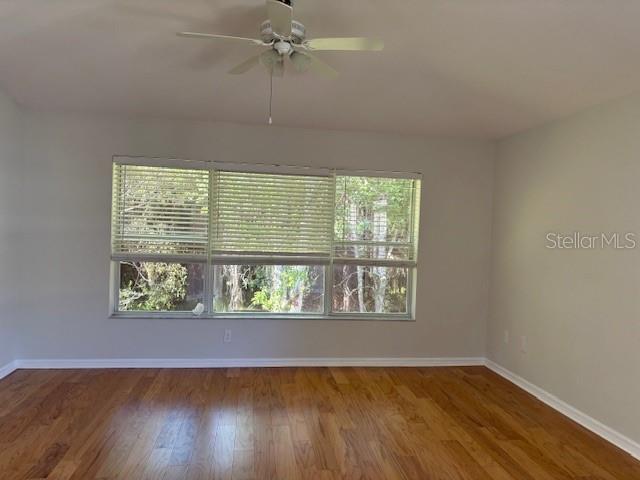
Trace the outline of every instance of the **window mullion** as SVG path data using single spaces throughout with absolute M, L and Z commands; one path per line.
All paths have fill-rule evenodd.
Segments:
M 365 258 L 336 258 L 332 263 L 336 265 L 345 265 L 368 266 L 376 267 L 403 268 L 416 268 L 416 262 L 412 260 L 385 260 Z
M 111 260 L 117 262 L 147 262 L 170 263 L 206 263 L 207 259 L 206 256 L 180 255 L 163 254 L 125 253 L 127 254 L 115 254 L 111 256 Z
M 333 273 L 334 269 L 333 264 L 335 252 L 335 231 L 336 211 L 337 207 L 336 202 L 336 193 L 337 189 L 336 182 L 337 180 L 336 171 L 335 168 L 332 172 L 332 201 L 333 205 L 332 214 L 332 218 L 330 230 L 330 243 L 329 264 L 324 266 L 324 315 L 329 315 L 332 313 L 333 299 Z
M 214 250 L 212 264 L 215 265 L 236 264 L 253 265 L 322 265 L 330 263 L 328 257 L 312 257 L 281 255 L 244 255 L 240 254 L 228 255 L 216 254 Z
M 207 257 L 207 261 L 205 269 L 205 289 L 203 301 L 205 301 L 205 315 L 215 315 L 215 310 L 213 307 L 214 273 L 212 254 L 213 248 L 214 218 L 216 210 L 214 202 L 215 194 L 215 176 L 216 172 L 214 168 L 209 168 L 209 187 L 208 189 L 209 203 L 208 236 Z
M 111 299 L 112 305 L 111 312 L 119 312 L 120 286 L 120 262 L 112 261 L 110 270 L 111 274 Z

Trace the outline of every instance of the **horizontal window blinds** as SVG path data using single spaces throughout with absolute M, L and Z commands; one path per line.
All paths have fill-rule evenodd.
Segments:
M 215 262 L 223 262 L 225 257 L 306 257 L 340 263 L 394 263 L 410 266 L 415 264 L 417 257 L 417 238 L 420 200 L 420 179 L 410 178 L 355 175 L 320 171 L 275 167 L 270 171 L 251 169 L 240 171 L 224 166 L 220 168 L 174 164 L 158 166 L 149 163 L 137 165 L 126 161 L 113 163 L 112 255 L 116 259 L 168 256 L 203 259 L 212 254 Z
M 404 261 L 415 262 L 417 255 L 418 209 L 419 203 L 420 181 L 416 179 L 355 176 L 341 175 L 336 178 L 335 210 L 336 208 L 334 254 L 337 262 L 341 259 L 365 259 L 375 261 Z
M 208 248 L 209 212 L 209 171 L 200 170 L 147 166 L 128 165 L 113 163 L 112 255 L 125 257 L 129 254 L 162 254 L 206 257 Z
M 334 211 L 334 176 L 295 175 L 228 171 L 215 171 L 214 176 L 213 199 L 212 203 L 213 213 L 212 247 L 214 254 L 289 255 L 329 257 L 331 253 Z

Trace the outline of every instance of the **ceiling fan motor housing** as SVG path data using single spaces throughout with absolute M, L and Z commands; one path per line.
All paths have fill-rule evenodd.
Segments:
M 287 40 L 295 44 L 301 44 L 305 40 L 306 36 L 306 30 L 303 24 L 294 20 L 292 22 L 291 37 Z M 267 20 L 262 23 L 261 28 L 261 38 L 265 43 L 269 43 L 277 39 L 273 32 L 271 21 Z

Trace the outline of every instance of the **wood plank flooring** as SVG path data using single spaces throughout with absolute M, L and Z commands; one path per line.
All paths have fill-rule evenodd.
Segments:
M 0 479 L 76 480 L 203 479 L 302 479 L 325 480 L 346 479 L 547 480 L 551 479 L 612 480 L 640 479 L 640 462 L 557 413 L 484 367 L 462 368 L 321 368 L 150 370 L 21 370 L 0 381 Z

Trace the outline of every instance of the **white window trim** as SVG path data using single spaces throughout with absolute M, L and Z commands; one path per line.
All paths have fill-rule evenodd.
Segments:
M 335 258 L 335 244 L 349 244 L 348 240 L 336 242 L 333 234 L 330 258 L 289 255 L 217 255 L 210 250 L 209 256 L 156 255 L 152 254 L 114 254 L 110 253 L 110 275 L 109 318 L 139 319 L 244 320 L 335 320 L 362 321 L 415 321 L 418 260 L 418 232 L 414 232 L 415 220 L 410 225 L 412 238 L 414 238 L 415 260 L 384 260 L 345 258 Z M 212 310 L 213 302 L 213 270 L 210 265 L 230 263 L 248 264 L 273 264 L 324 265 L 324 313 L 302 313 L 232 312 L 216 313 Z M 120 261 L 142 261 L 151 261 L 185 263 L 203 263 L 205 272 L 203 297 L 205 311 L 201 316 L 189 312 L 171 312 L 119 311 Z M 408 268 L 407 285 L 407 313 L 335 313 L 331 311 L 333 267 L 341 264 L 371 265 Z M 213 171 L 219 169 L 243 172 L 342 176 L 358 176 L 422 180 L 422 174 L 417 172 L 336 169 L 270 164 L 257 164 L 202 161 L 171 158 L 120 156 L 115 155 L 112 160 L 113 164 L 199 169 Z M 416 203 L 420 202 L 421 192 L 413 192 L 411 219 L 415 216 Z M 365 242 L 374 245 L 384 244 L 389 245 L 393 242 Z M 335 199 L 336 182 L 333 182 L 334 192 Z M 213 225 L 210 218 L 209 229 Z

